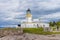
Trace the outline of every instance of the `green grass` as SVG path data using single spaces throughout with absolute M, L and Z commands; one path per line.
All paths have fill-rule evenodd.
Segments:
M 43 29 L 44 28 L 23 28 L 23 32 L 26 33 L 36 34 L 45 35 L 57 34 L 60 34 L 60 32 L 51 32 L 47 31 L 46 33 Z M 4 28 L 0 29 L 1 30 L 14 30 L 15 31 L 20 30 L 20 28 Z
M 54 32 L 51 34 L 60 34 L 60 32 Z
M 36 34 L 47 35 L 52 34 L 52 32 L 47 31 L 49 32 L 44 32 L 43 28 L 24 28 L 23 31 L 25 33 L 31 33 Z
M 20 28 L 4 28 L 0 29 L 1 30 L 14 30 L 15 31 L 20 30 Z

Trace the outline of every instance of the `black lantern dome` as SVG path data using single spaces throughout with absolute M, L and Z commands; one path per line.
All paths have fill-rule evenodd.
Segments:
M 28 8 L 27 12 L 31 12 L 32 11 Z

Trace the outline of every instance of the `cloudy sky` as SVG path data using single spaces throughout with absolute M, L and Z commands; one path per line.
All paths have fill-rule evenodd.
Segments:
M 29 7 L 31 10 L 31 14 L 32 14 L 34 19 L 36 20 L 39 19 L 44 19 L 42 20 L 49 22 L 47 21 L 51 21 L 55 20 L 55 21 L 60 19 L 60 0 L 0 0 L 0 27 L 11 26 L 15 26 L 21 22 L 21 20 L 24 20 L 25 18 L 26 11 Z

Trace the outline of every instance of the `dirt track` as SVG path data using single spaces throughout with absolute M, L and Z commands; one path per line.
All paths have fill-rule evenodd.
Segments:
M 11 35 L 5 36 L 1 38 L 0 39 L 1 40 L 60 40 L 60 35 L 40 35 L 32 34 L 24 33 L 26 34 L 18 35 Z

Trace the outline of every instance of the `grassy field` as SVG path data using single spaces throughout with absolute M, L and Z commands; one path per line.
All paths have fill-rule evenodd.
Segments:
M 1 28 L 0 30 L 14 30 L 17 31 L 15 30 L 20 30 L 20 28 Z
M 46 31 L 48 32 L 44 32 L 43 28 L 24 28 L 23 31 L 25 33 L 31 33 L 36 34 L 47 35 L 52 34 L 52 32 Z
M 29 33 L 36 34 L 45 35 L 56 34 L 60 34 L 60 32 L 50 32 L 48 31 L 46 32 L 42 29 L 44 28 L 23 28 L 23 32 L 25 33 Z M 15 29 L 17 28 L 4 28 L 0 29 L 1 30 L 15 30 L 16 31 L 21 29 L 19 28 Z

